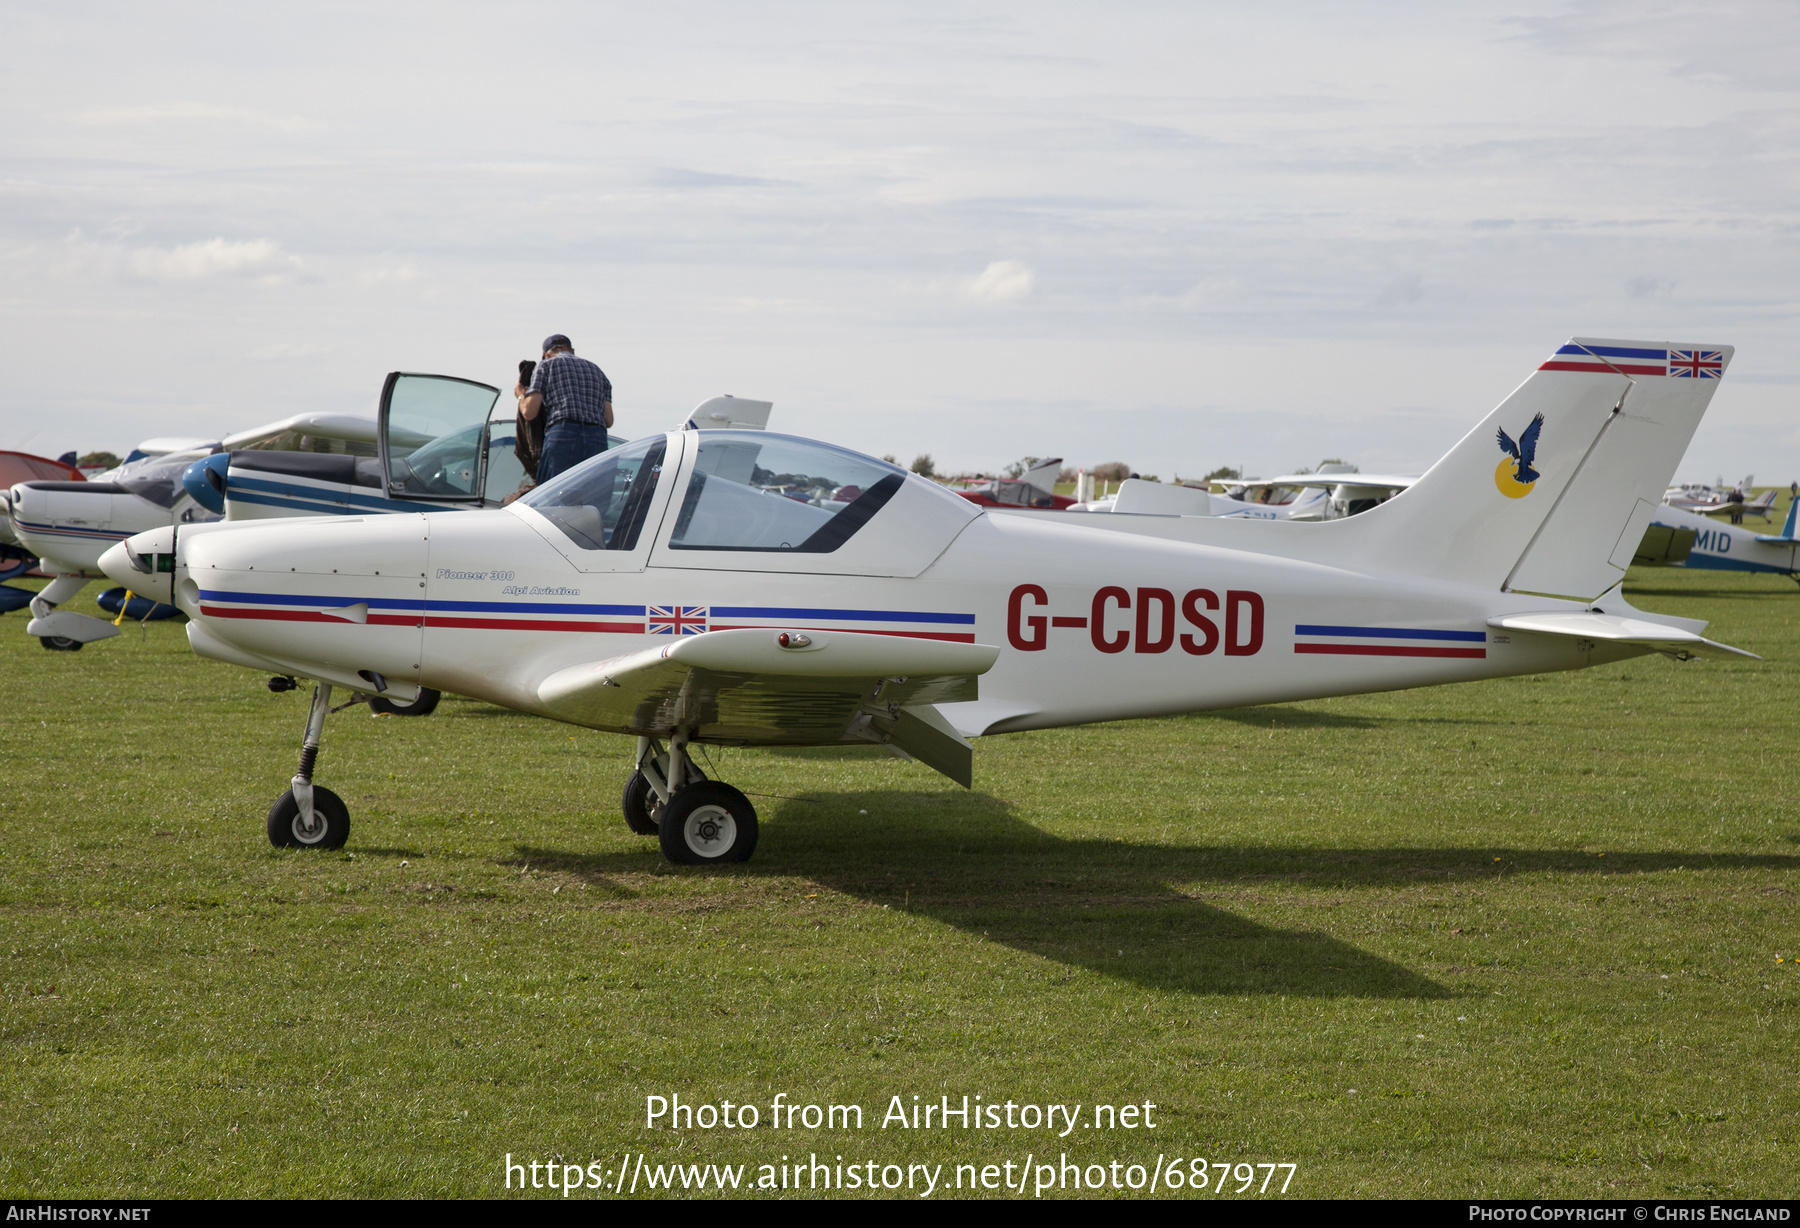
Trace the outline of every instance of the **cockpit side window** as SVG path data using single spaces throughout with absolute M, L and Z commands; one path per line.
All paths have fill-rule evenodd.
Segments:
M 667 439 L 661 434 L 606 452 L 533 489 L 518 501 L 549 519 L 580 548 L 587 550 L 635 550 L 645 524 L 665 456 Z
M 788 436 L 746 431 L 700 431 L 698 455 L 668 543 L 674 550 L 834 552 L 877 513 L 905 483 L 904 470 L 847 450 Z

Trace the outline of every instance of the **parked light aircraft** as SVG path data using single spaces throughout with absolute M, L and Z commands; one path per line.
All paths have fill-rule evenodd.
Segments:
M 305 453 L 257 451 L 215 453 L 193 464 L 183 477 L 185 487 L 199 503 L 230 520 L 489 508 L 499 506 L 523 486 L 525 474 L 513 450 L 515 419 L 493 417 L 501 393 L 497 387 L 456 377 L 393 372 L 387 377 L 378 404 L 376 457 L 321 456 Z M 763 429 L 773 403 L 721 395 L 698 405 L 688 424 L 728 422 L 736 429 Z
M 1696 511 L 1702 515 L 1718 515 L 1722 513 L 1736 513 L 1765 520 L 1775 511 L 1776 492 L 1771 487 L 1757 499 L 1749 499 L 1751 478 L 1747 476 L 1736 486 L 1695 486 L 1671 486 L 1663 495 L 1663 502 L 1673 508 L 1685 511 Z M 1740 497 L 1732 499 L 1733 492 Z
M 1333 463 L 1311 473 L 1282 475 L 1273 478 L 1245 481 L 1215 479 L 1210 485 L 1222 487 L 1224 492 L 1208 492 L 1197 487 L 1128 478 L 1114 495 L 1070 507 L 1066 510 L 1173 515 L 1203 515 L 1258 520 L 1317 521 L 1339 519 L 1368 510 L 1415 482 L 1418 478 L 1360 474 L 1347 464 Z M 1333 479 L 1322 483 L 1321 476 Z
M 1800 499 L 1790 504 L 1786 523 L 1779 534 L 1760 533 L 1667 505 L 1657 508 L 1634 561 L 1644 565 L 1781 574 L 1800 582 L 1800 543 L 1796 543 L 1796 512 L 1800 510 Z
M 56 608 L 74 598 L 91 580 L 100 577 L 99 558 L 104 550 L 129 536 L 159 525 L 203 523 L 216 515 L 198 504 L 182 486 L 182 473 L 197 458 L 222 448 L 242 448 L 295 433 L 325 439 L 374 443 L 375 421 L 363 417 L 333 414 L 302 414 L 218 440 L 147 440 L 132 451 L 132 459 L 92 480 L 17 482 L 9 488 L 6 511 L 10 530 L 20 544 L 41 559 L 40 569 L 54 578 L 29 602 L 33 617 L 25 629 L 50 650 L 77 651 L 86 643 L 120 634 L 114 622 Z M 162 446 L 170 443 L 185 445 L 171 450 Z
M 20 482 L 39 480 L 80 482 L 87 479 L 79 468 L 67 462 L 15 451 L 0 451 L 0 560 L 20 555 L 19 544 L 10 524 L 10 490 L 13 485 Z
M 1075 504 L 1075 499 L 1054 493 L 1054 488 L 1062 469 L 1062 457 L 1041 459 L 1016 479 L 996 479 L 955 491 L 963 498 L 983 507 L 1004 507 L 1037 510 L 1067 510 Z
M 1623 601 L 1618 584 L 1719 380 L 1683 370 L 1688 347 L 1577 338 L 1561 348 L 1407 491 L 1359 516 L 1312 525 L 1181 516 L 1056 517 L 987 511 L 893 465 L 812 440 L 742 431 L 673 431 L 605 452 L 499 510 L 161 527 L 109 549 L 102 565 L 119 582 L 186 611 L 191 646 L 213 659 L 316 679 L 299 768 L 269 812 L 268 837 L 279 846 L 339 847 L 350 831 L 347 807 L 313 777 L 334 689 L 407 698 L 426 685 L 562 721 L 637 738 L 637 764 L 621 799 L 627 823 L 684 864 L 745 860 L 755 848 L 758 816 L 745 795 L 697 769 L 695 746 L 883 743 L 969 785 L 972 736 L 1577 668 L 1656 651 L 1677 658 L 1746 654 L 1702 638 L 1704 623 L 1639 612 Z M 1542 417 L 1531 470 L 1494 441 Z M 849 503 L 794 500 L 784 487 L 861 489 Z

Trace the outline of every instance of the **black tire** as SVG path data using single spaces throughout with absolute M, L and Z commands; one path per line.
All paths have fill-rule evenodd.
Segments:
M 40 636 L 40 641 L 44 649 L 52 651 L 71 652 L 79 651 L 83 646 L 83 641 L 63 636 Z
M 665 807 L 657 832 L 664 857 L 677 864 L 712 864 L 747 861 L 753 853 L 759 836 L 756 811 L 744 794 L 730 786 L 718 781 L 700 781 L 682 788 Z
M 656 817 L 662 806 L 648 781 L 640 771 L 634 771 L 626 783 L 622 795 L 621 806 L 626 824 L 631 831 L 639 835 L 654 836 L 660 831 Z
M 373 712 L 404 716 L 421 717 L 431 714 L 436 708 L 441 698 L 441 693 L 435 689 L 421 687 L 418 698 L 410 704 L 401 704 L 380 696 L 371 697 L 367 703 Z
M 350 820 L 347 808 L 341 799 L 329 789 L 315 785 L 312 790 L 315 818 L 324 820 L 320 835 L 310 840 L 298 829 L 299 809 L 291 790 L 282 792 L 269 811 L 267 830 L 270 843 L 276 847 L 323 849 L 338 849 L 346 843 L 350 829 Z

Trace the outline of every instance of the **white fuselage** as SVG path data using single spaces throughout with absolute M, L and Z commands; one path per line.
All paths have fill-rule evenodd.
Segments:
M 128 537 L 165 525 L 202 523 L 218 518 L 200 506 L 177 484 L 158 483 L 158 495 L 168 500 L 160 503 L 116 482 L 21 482 L 10 489 L 8 522 L 19 543 L 41 559 L 44 571 L 48 574 L 100 578 L 99 558 L 106 549 Z M 180 458 L 169 465 L 177 473 L 189 461 Z
M 1244 549 L 1165 540 L 1085 525 L 1077 518 L 971 514 L 930 562 L 909 575 L 795 574 L 792 554 L 721 567 L 688 565 L 666 546 L 669 523 L 635 552 L 583 559 L 547 520 L 528 509 L 278 521 L 183 532 L 173 592 L 192 619 L 194 646 L 206 655 L 354 684 L 361 671 L 547 715 L 536 688 L 564 667 L 633 652 L 677 635 L 739 627 L 840 630 L 1000 645 L 1000 660 L 980 681 L 980 700 L 943 708 L 970 735 L 1575 668 L 1636 651 L 1490 630 L 1487 618 L 1548 605 L 1543 599 L 1457 585 L 1376 576 L 1255 552 L 1258 530 L 1227 525 Z M 355 525 L 354 552 L 333 540 Z

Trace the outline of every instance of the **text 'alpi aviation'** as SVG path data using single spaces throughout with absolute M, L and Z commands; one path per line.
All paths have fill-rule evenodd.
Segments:
M 408 699 L 422 685 L 637 739 L 637 768 L 623 792 L 626 821 L 679 863 L 745 860 L 757 841 L 757 814 L 741 792 L 696 770 L 691 746 L 885 743 L 969 785 L 973 736 L 1577 668 L 1653 651 L 1680 658 L 1737 653 L 1700 637 L 1704 623 L 1642 613 L 1626 605 L 1617 587 L 1732 353 L 1725 348 L 1577 339 L 1562 347 L 1408 490 L 1356 517 L 1315 524 L 1174 516 L 1053 517 L 984 510 L 933 483 L 863 455 L 792 436 L 729 430 L 674 430 L 601 454 L 503 509 L 166 527 L 110 549 L 102 564 L 113 579 L 187 612 L 191 645 L 208 658 L 317 680 L 297 774 L 270 811 L 269 836 L 277 844 L 336 848 L 349 834 L 345 805 L 312 777 L 334 688 Z

